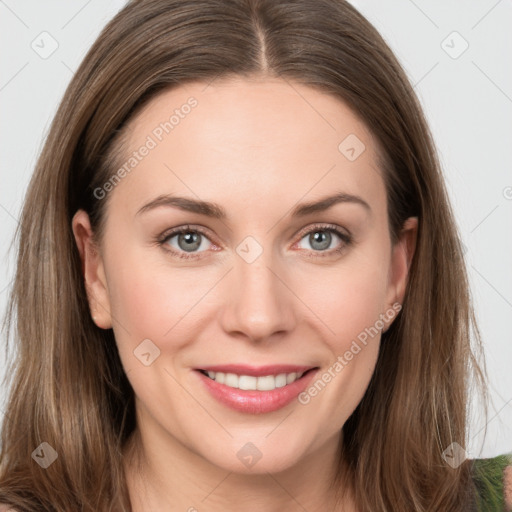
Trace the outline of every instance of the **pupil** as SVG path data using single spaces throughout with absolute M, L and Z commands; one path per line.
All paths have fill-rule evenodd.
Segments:
M 188 232 L 190 233 L 183 233 L 179 235 L 178 243 L 183 250 L 187 251 L 196 249 L 200 246 L 199 237 L 198 233 L 194 233 Z M 182 241 L 186 242 L 183 248 L 181 245 Z
M 325 231 L 318 231 L 309 236 L 313 237 L 312 238 L 311 243 L 313 248 L 314 247 L 313 243 L 318 243 L 321 245 L 316 249 L 325 249 L 329 247 L 330 243 L 331 234 Z

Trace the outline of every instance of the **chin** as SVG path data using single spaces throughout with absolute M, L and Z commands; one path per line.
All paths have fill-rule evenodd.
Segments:
M 222 447 L 218 444 L 215 450 L 220 449 L 220 453 L 214 453 L 210 450 L 206 457 L 211 463 L 228 471 L 239 474 L 264 475 L 268 473 L 278 473 L 286 470 L 294 466 L 299 463 L 301 454 L 295 447 L 295 443 L 291 439 L 288 446 L 283 445 L 282 439 L 275 438 L 276 445 L 268 439 L 263 438 L 258 441 L 258 436 L 254 436 L 254 441 L 247 441 L 247 436 L 245 436 L 245 441 L 233 441 L 230 446 Z M 229 453 L 233 455 L 225 457 Z

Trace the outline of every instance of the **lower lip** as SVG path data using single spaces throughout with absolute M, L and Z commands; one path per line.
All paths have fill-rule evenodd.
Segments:
M 319 369 L 315 369 L 309 371 L 300 378 L 292 383 L 285 386 L 268 391 L 244 390 L 233 388 L 219 383 L 205 375 L 198 370 L 195 370 L 206 387 L 209 392 L 221 403 L 235 410 L 246 413 L 253 414 L 259 414 L 271 412 L 281 409 L 293 401 L 300 393 L 304 391 Z

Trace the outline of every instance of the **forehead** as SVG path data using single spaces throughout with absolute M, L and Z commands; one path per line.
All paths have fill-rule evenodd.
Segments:
M 378 145 L 365 125 L 343 101 L 307 86 L 283 80 L 249 80 L 239 78 L 215 80 L 211 83 L 190 83 L 164 92 L 153 98 L 129 124 L 124 165 L 131 158 L 128 175 L 114 192 L 132 198 L 135 207 L 159 194 L 175 192 L 210 200 L 230 202 L 235 210 L 261 206 L 263 197 L 267 204 L 274 202 L 290 207 L 301 199 L 315 199 L 335 190 L 364 196 L 369 202 L 383 201 L 384 187 L 377 161 Z

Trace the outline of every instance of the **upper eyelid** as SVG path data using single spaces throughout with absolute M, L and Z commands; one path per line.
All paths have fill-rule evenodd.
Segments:
M 298 231 L 296 236 L 300 236 L 305 235 L 316 230 L 321 231 L 339 231 L 347 236 L 351 236 L 351 233 L 347 229 L 337 225 L 330 223 L 314 223 L 311 225 L 305 227 Z

